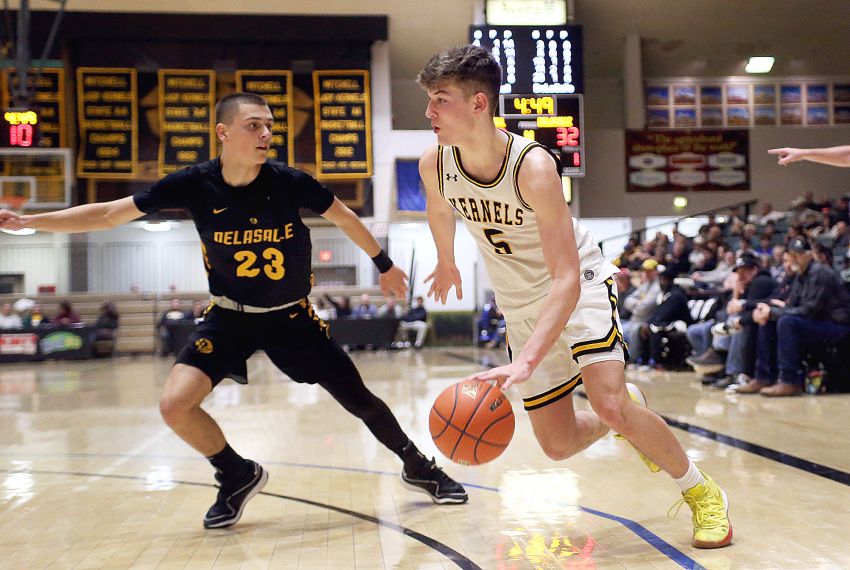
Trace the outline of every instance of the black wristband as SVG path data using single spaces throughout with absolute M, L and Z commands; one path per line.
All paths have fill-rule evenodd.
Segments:
M 377 254 L 377 255 L 371 258 L 371 259 L 381 274 L 385 273 L 391 269 L 393 265 L 393 263 L 391 259 L 383 249 Z

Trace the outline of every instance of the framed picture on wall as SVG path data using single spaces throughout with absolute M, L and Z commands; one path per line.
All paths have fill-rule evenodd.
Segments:
M 694 105 L 696 102 L 696 87 L 692 85 L 686 86 L 673 86 L 674 94 L 674 104 L 679 105 Z
M 850 105 L 836 105 L 834 109 L 834 122 L 837 124 L 850 124 Z
M 696 107 L 688 107 L 686 108 L 676 108 L 674 111 L 674 127 L 695 127 L 697 123 Z
M 800 85 L 782 85 L 780 88 L 780 102 L 784 104 L 791 103 L 798 103 L 802 102 L 802 90 Z
M 647 126 L 651 128 L 665 128 L 670 126 L 669 110 L 665 108 L 666 109 L 647 109 Z
M 750 99 L 749 94 L 749 85 L 726 85 L 726 103 L 730 105 L 735 104 L 744 104 L 749 103 Z
M 776 111 L 774 106 L 756 106 L 754 109 L 754 124 L 762 126 L 771 125 L 775 125 L 777 116 Z
M 754 104 L 774 104 L 776 101 L 776 89 L 775 85 L 754 85 Z
M 702 86 L 700 89 L 700 101 L 702 105 L 718 105 L 722 104 L 722 90 L 720 86 Z
M 723 126 L 723 113 L 722 108 L 702 107 L 701 110 L 701 122 L 703 127 L 707 126 L 718 127 Z
M 669 90 L 668 86 L 651 86 L 646 89 L 646 105 L 667 105 L 670 103 Z
M 727 126 L 732 127 L 741 127 L 750 125 L 750 112 L 748 107 L 744 106 L 729 106 L 727 109 Z
M 806 86 L 806 97 L 808 103 L 824 103 L 828 101 L 828 89 L 827 85 L 821 84 L 811 84 Z
M 850 103 L 850 84 L 835 84 L 833 87 L 833 100 L 836 102 L 846 102 Z
M 829 125 L 829 108 L 825 105 L 808 105 L 806 113 L 806 125 Z
M 781 107 L 780 118 L 780 123 L 783 125 L 802 125 L 802 105 L 784 105 Z

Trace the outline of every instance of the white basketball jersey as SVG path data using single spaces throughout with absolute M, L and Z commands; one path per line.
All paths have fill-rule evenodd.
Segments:
M 529 306 L 545 297 L 551 286 L 551 276 L 545 263 L 535 214 L 525 201 L 517 184 L 518 173 L 525 155 L 533 148 L 542 146 L 533 141 L 509 132 L 509 136 L 501 170 L 493 181 L 481 182 L 464 171 L 458 147 L 439 147 L 437 167 L 440 193 L 461 215 L 467 227 L 477 242 L 497 297 L 498 306 L 509 318 L 525 318 L 537 314 L 526 314 Z M 616 267 L 605 261 L 591 234 L 574 219 L 573 224 L 580 264 L 581 284 L 597 284 L 617 272 Z

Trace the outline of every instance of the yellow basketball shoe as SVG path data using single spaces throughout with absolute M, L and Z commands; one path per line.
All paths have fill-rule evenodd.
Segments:
M 640 406 L 647 407 L 646 399 L 638 387 L 631 383 L 626 382 L 626 385 L 628 392 L 632 400 Z M 660 467 L 656 464 L 648 457 L 634 446 L 632 446 L 650 471 L 654 473 L 661 471 Z M 629 443 L 621 434 L 615 434 L 614 437 Z
M 725 547 L 731 543 L 733 535 L 732 527 L 728 517 L 728 500 L 725 493 L 710 476 L 701 471 L 706 482 L 695 486 L 682 494 L 682 499 L 672 506 L 668 514 L 675 508 L 677 513 L 682 504 L 686 503 L 692 511 L 694 531 L 692 545 L 697 548 L 709 549 Z

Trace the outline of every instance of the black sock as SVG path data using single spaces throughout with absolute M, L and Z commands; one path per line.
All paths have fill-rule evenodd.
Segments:
M 216 470 L 226 476 L 234 476 L 239 477 L 248 472 L 248 468 L 249 464 L 247 460 L 242 457 L 232 449 L 230 445 L 226 444 L 223 450 L 212 456 L 207 457 L 208 461 L 213 465 Z

